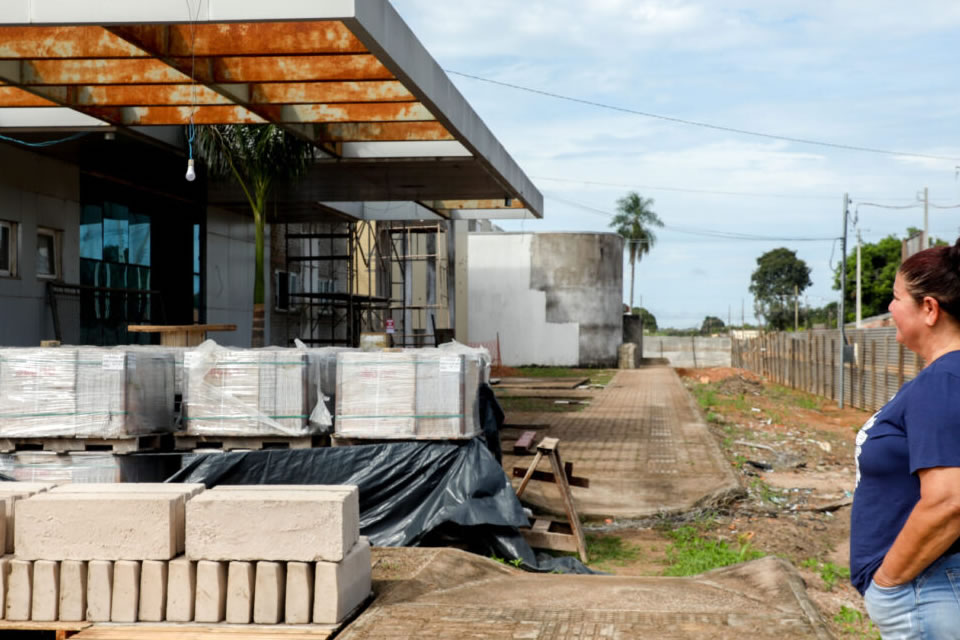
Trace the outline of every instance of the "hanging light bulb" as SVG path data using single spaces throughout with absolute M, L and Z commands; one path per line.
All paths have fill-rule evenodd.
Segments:
M 187 181 L 192 182 L 196 179 L 196 175 L 194 167 L 194 159 L 190 158 L 188 161 L 187 172 L 186 170 L 185 178 Z

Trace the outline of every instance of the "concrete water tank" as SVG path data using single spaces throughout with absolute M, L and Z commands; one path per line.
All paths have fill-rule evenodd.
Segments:
M 617 366 L 618 349 L 622 341 L 623 295 L 623 238 L 613 233 L 567 232 L 563 233 L 535 233 L 532 240 L 530 288 L 546 293 L 546 322 L 577 323 L 579 327 L 579 366 Z

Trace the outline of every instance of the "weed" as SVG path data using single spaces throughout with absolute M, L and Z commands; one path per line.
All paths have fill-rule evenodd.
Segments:
M 696 527 L 687 525 L 666 534 L 674 541 L 666 548 L 666 557 L 668 565 L 663 574 L 667 576 L 685 576 L 698 574 L 709 570 L 763 557 L 763 553 L 751 547 L 745 535 L 740 537 L 735 548 L 722 540 L 711 540 L 701 537 Z
M 586 538 L 588 554 L 591 560 L 591 564 L 624 566 L 628 563 L 634 561 L 643 553 L 640 546 L 627 543 L 617 536 L 602 536 L 589 533 Z
M 863 615 L 859 610 L 843 605 L 838 613 L 833 616 L 833 621 L 841 626 L 842 632 L 865 640 L 881 640 L 881 636 L 874 626 L 869 620 L 865 620 Z M 866 628 L 863 627 L 866 622 Z
M 773 488 L 761 479 L 757 478 L 750 483 L 750 493 L 754 495 L 763 502 L 768 502 L 774 504 L 782 504 L 784 500 L 780 492 Z
M 495 554 L 491 554 L 490 559 L 494 561 L 502 564 L 506 564 L 506 560 L 504 558 L 500 557 L 499 557 Z
M 692 391 L 699 405 L 704 409 L 708 409 L 717 406 L 718 403 L 715 390 L 708 385 L 704 384 L 698 384 L 693 386 Z
M 707 422 L 717 424 L 722 423 L 723 421 L 722 417 L 718 414 L 711 411 L 707 413 L 706 418 Z
M 516 558 L 508 562 L 515 567 L 520 568 L 523 563 L 523 562 L 522 558 Z
M 747 402 L 744 394 L 740 393 L 732 400 L 731 404 L 733 408 L 737 410 L 742 412 L 746 412 L 750 410 L 750 404 Z
M 839 579 L 847 580 L 850 576 L 850 572 L 848 568 L 836 565 L 831 562 L 822 562 L 814 558 L 810 558 L 801 563 L 802 567 L 812 569 L 818 572 L 824 584 L 825 591 L 832 591 Z

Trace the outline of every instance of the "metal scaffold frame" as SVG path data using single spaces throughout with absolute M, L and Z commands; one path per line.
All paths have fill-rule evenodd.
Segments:
M 319 223 L 284 224 L 286 273 L 296 274 L 298 285 L 289 290 L 290 307 L 296 311 L 296 320 L 287 322 L 287 342 L 292 345 L 296 337 L 309 346 L 359 346 L 360 333 L 384 331 L 388 317 L 394 321 L 394 346 L 422 346 L 426 343 L 436 343 L 436 333 L 449 330 L 447 232 L 446 223 L 409 223 L 358 221 L 339 221 Z

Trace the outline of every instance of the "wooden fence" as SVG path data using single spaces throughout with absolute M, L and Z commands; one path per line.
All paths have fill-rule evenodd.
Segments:
M 838 371 L 840 335 L 839 330 L 821 330 L 805 332 L 765 334 L 753 339 L 733 340 L 731 357 L 733 366 L 750 370 L 782 385 L 805 391 L 834 400 L 838 399 Z M 924 365 L 922 359 L 895 341 L 896 330 L 892 327 L 846 330 L 847 343 L 853 346 L 853 361 L 844 365 L 844 405 L 872 411 L 881 408 L 903 384 L 917 375 Z

